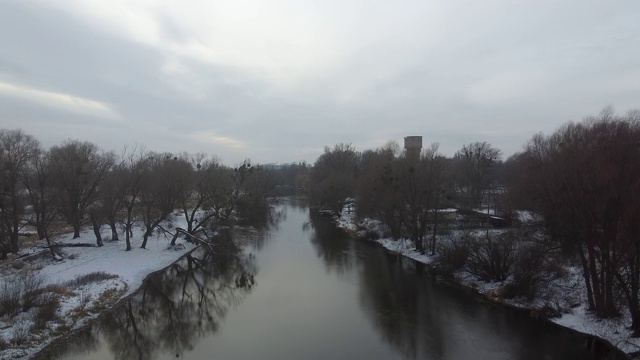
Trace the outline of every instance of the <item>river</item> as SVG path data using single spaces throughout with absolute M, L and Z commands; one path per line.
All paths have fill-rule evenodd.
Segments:
M 260 230 L 239 229 L 233 236 L 244 245 L 244 256 L 212 255 L 197 251 L 146 282 L 142 289 L 86 329 L 48 349 L 46 357 L 69 360 L 86 359 L 298 359 L 600 359 L 605 357 L 590 350 L 584 337 L 497 305 L 480 301 L 451 286 L 433 280 L 419 264 L 366 242 L 351 239 L 325 219 L 312 217 L 303 202 L 289 199 L 275 206 L 272 225 Z

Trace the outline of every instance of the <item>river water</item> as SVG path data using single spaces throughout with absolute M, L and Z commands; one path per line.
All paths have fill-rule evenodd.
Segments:
M 586 338 L 493 304 L 481 302 L 450 286 L 434 281 L 419 264 L 369 243 L 350 239 L 323 218 L 310 217 L 310 210 L 299 200 L 286 200 L 275 207 L 272 225 L 262 230 L 237 230 L 234 237 L 245 245 L 245 256 L 219 256 L 196 252 L 148 281 L 138 293 L 104 316 L 91 327 L 74 335 L 72 339 L 49 348 L 44 358 L 72 360 L 83 359 L 301 359 L 600 359 L 605 357 L 588 349 Z

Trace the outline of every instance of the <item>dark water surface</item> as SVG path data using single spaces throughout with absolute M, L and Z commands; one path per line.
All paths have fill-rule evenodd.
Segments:
M 323 219 L 310 219 L 308 208 L 293 199 L 275 207 L 276 222 L 268 230 L 238 230 L 234 236 L 246 245 L 249 256 L 213 258 L 201 252 L 195 253 L 148 282 L 139 293 L 96 324 L 53 352 L 62 352 L 58 359 L 324 359 L 598 359 L 588 349 L 584 338 L 495 305 L 481 303 L 446 285 L 434 282 L 420 266 L 409 260 L 389 253 L 371 244 L 351 240 Z

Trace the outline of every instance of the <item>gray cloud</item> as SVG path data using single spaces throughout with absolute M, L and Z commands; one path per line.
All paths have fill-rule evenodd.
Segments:
M 163 151 L 204 151 L 217 154 L 229 165 L 247 158 L 262 162 L 314 161 L 324 146 L 346 141 L 361 149 L 380 146 L 390 139 L 400 141 L 404 135 L 423 135 L 426 142 L 439 141 L 443 152 L 451 154 L 467 142 L 486 140 L 511 155 L 535 132 L 553 130 L 561 124 L 596 112 L 609 103 L 621 111 L 640 106 L 640 5 L 636 2 L 574 2 L 482 1 L 387 2 L 301 1 L 294 5 L 278 1 L 235 1 L 134 3 L 127 1 L 86 2 L 75 0 L 55 2 L 37 1 L 4 1 L 0 8 L 0 110 L 3 127 L 20 127 L 50 146 L 71 137 L 89 140 L 108 150 L 136 144 Z

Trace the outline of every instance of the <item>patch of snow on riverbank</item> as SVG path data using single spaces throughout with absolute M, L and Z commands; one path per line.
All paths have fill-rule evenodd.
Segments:
M 540 290 L 538 297 L 532 300 L 527 300 L 523 298 L 505 299 L 498 295 L 502 287 L 509 282 L 488 282 L 478 281 L 476 277 L 463 270 L 457 271 L 453 274 L 457 282 L 493 299 L 519 308 L 530 309 L 534 312 L 542 311 L 545 306 L 564 312 L 558 317 L 549 319 L 554 323 L 584 333 L 597 336 L 608 341 L 626 353 L 636 353 L 640 351 L 640 338 L 632 338 L 628 328 L 631 324 L 630 315 L 625 310 L 620 318 L 600 319 L 588 312 L 585 302 L 586 296 L 586 289 L 580 268 L 573 266 L 565 266 L 567 275 L 561 278 L 551 280 L 546 288 Z M 434 264 L 438 256 L 422 255 L 415 251 L 412 243 L 409 239 L 397 240 L 382 238 L 375 241 L 387 249 L 407 257 L 426 264 Z M 358 221 L 354 215 L 337 220 L 337 225 L 361 236 L 370 231 L 379 234 L 384 234 L 383 225 L 378 221 L 367 219 Z M 539 220 L 538 215 L 528 212 L 518 212 L 518 216 L 525 225 Z M 438 241 L 447 241 L 446 237 L 438 237 Z M 499 232 L 504 230 L 494 230 Z
M 70 294 L 60 296 L 60 306 L 56 313 L 57 320 L 48 322 L 43 330 L 33 330 L 37 307 L 12 317 L 5 316 L 0 319 L 0 346 L 3 341 L 8 347 L 0 352 L 0 359 L 22 359 L 30 357 L 55 338 L 84 325 L 89 320 L 98 316 L 101 311 L 111 306 L 120 299 L 130 294 L 140 287 L 145 277 L 155 271 L 165 268 L 188 252 L 194 249 L 195 245 L 187 242 L 179 236 L 174 247 L 170 247 L 171 235 L 156 232 L 149 238 L 145 249 L 140 248 L 143 236 L 143 229 L 135 228 L 131 240 L 132 251 L 126 251 L 124 236 L 118 241 L 104 240 L 104 247 L 63 247 L 65 255 L 61 261 L 53 261 L 48 250 L 42 250 L 43 242 L 22 253 L 43 254 L 32 261 L 14 260 L 14 266 L 3 267 L 0 282 L 0 291 L 5 291 L 13 286 L 21 286 L 20 281 L 27 274 L 42 278 L 43 286 L 60 284 L 66 286 Z M 92 230 L 86 229 L 79 238 L 72 239 L 72 234 L 65 234 L 55 239 L 58 244 L 95 244 L 95 237 Z M 98 272 L 102 272 L 114 276 L 84 284 L 71 285 L 70 282 L 80 276 Z M 14 342 L 17 333 L 26 330 L 32 338 L 19 345 Z M 183 217 L 174 217 L 173 225 L 182 226 Z M 109 228 L 103 227 L 103 236 L 112 234 Z

